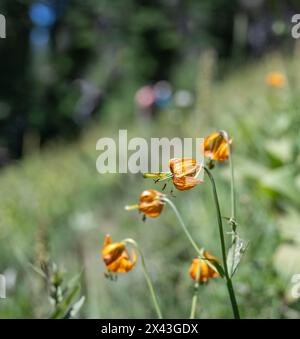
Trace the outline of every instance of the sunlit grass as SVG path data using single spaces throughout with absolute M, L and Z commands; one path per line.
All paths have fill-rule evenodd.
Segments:
M 172 211 L 166 210 L 159 220 L 149 220 L 144 224 L 139 216 L 124 212 L 123 206 L 136 199 L 141 190 L 150 186 L 141 176 L 125 175 L 99 175 L 95 165 L 97 154 L 95 147 L 97 139 L 103 136 L 116 136 L 119 128 L 126 127 L 132 135 L 202 137 L 214 130 L 225 129 L 233 136 L 235 159 L 239 229 L 249 246 L 236 277 L 236 290 L 242 313 L 250 317 L 289 317 L 298 313 L 299 305 L 290 297 L 291 275 L 300 272 L 299 212 L 299 148 L 300 71 L 295 61 L 273 56 L 259 63 L 237 71 L 225 79 L 212 84 L 205 105 L 209 105 L 209 112 L 198 102 L 195 111 L 175 113 L 185 115 L 179 122 L 174 118 L 174 108 L 163 112 L 156 122 L 148 123 L 146 128 L 141 122 L 134 123 L 131 89 L 116 102 L 110 104 L 104 109 L 113 115 L 114 126 L 107 123 L 91 128 L 80 142 L 70 145 L 52 145 L 43 153 L 31 156 L 5 169 L 0 175 L 0 274 L 9 268 L 17 273 L 16 282 L 8 290 L 8 297 L 4 303 L 0 302 L 0 317 L 49 317 L 51 309 L 42 279 L 29 265 L 37 262 L 36 236 L 41 227 L 46 228 L 50 258 L 65 269 L 70 278 L 82 270 L 82 294 L 86 296 L 86 302 L 80 313 L 81 317 L 129 318 L 134 317 L 156 317 L 155 313 L 149 305 L 147 292 L 140 267 L 116 282 L 108 282 L 104 275 L 105 268 L 101 260 L 101 247 L 104 234 L 108 233 L 119 239 L 134 237 L 145 252 L 150 273 L 168 317 L 189 316 L 193 285 L 187 273 L 194 253 L 183 239 Z M 204 186 L 186 195 L 185 191 L 176 193 L 176 205 L 188 203 L 182 214 L 198 242 L 204 242 L 211 252 L 220 258 L 219 246 L 212 240 L 218 237 L 216 224 L 212 226 L 211 217 L 214 211 L 210 189 Z M 228 296 L 221 281 L 216 280 L 200 290 L 199 304 L 201 317 L 231 317 L 230 309 L 224 302 Z M 230 174 L 228 166 L 221 166 L 216 176 L 223 215 L 230 215 Z M 279 89 L 266 86 L 265 75 L 274 70 L 284 72 L 288 85 Z M 125 110 L 125 122 L 117 117 Z M 191 90 L 195 89 L 198 81 L 196 75 Z M 153 189 L 160 187 L 151 183 Z

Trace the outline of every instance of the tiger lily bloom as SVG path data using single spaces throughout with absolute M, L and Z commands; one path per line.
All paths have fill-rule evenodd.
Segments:
M 204 155 L 210 159 L 210 160 L 214 160 L 221 161 L 228 160 L 229 154 L 228 144 L 224 135 L 224 133 L 220 132 L 213 132 L 213 133 L 206 137 L 204 141 Z M 232 139 L 229 139 L 229 143 L 231 146 L 232 142 Z
M 203 259 L 201 258 L 195 258 L 192 263 L 189 270 L 189 273 L 192 279 L 195 280 L 198 278 L 199 283 L 204 283 L 208 281 L 208 280 L 212 278 L 216 278 L 220 277 L 220 274 L 213 268 L 214 266 L 214 262 L 218 262 L 217 258 L 214 257 L 207 252 L 209 251 L 203 251 Z
M 179 190 L 187 190 L 191 189 L 203 181 L 197 178 L 201 170 L 201 166 L 195 160 L 191 158 L 174 158 L 169 161 L 169 165 L 172 176 L 173 183 L 175 187 Z
M 132 259 L 126 249 L 126 242 L 112 242 L 112 238 L 110 235 L 106 235 L 104 245 L 102 249 L 102 258 L 107 268 L 108 272 L 121 273 L 125 273 L 131 271 L 134 267 L 136 263 L 136 255 L 134 251 L 132 254 Z
M 143 178 L 154 178 L 155 182 L 159 182 L 172 179 L 174 186 L 179 190 L 188 190 L 203 182 L 198 177 L 203 167 L 197 163 L 197 161 L 191 158 L 174 158 L 169 160 L 169 164 L 170 172 L 160 173 L 145 173 Z
M 270 72 L 266 77 L 265 81 L 268 86 L 276 88 L 281 88 L 285 86 L 286 80 L 285 75 L 280 72 Z
M 139 211 L 145 215 L 153 218 L 159 216 L 161 213 L 165 204 L 163 200 L 163 199 L 165 195 L 158 191 L 153 189 L 149 189 L 142 192 L 139 199 L 139 204 L 128 206 L 125 207 L 126 210 L 139 209 Z

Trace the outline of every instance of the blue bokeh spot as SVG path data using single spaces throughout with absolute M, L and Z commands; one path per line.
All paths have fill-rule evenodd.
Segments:
M 29 15 L 32 21 L 35 25 L 43 27 L 47 27 L 51 26 L 55 23 L 56 19 L 56 14 L 54 8 L 46 4 L 40 2 L 39 2 L 32 4 L 29 10 Z

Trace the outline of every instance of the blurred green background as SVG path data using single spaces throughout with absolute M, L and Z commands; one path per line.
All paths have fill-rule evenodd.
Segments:
M 47 318 L 53 313 L 53 306 L 49 300 L 49 285 L 41 275 L 40 266 L 46 262 L 54 262 L 65 275 L 66 282 L 80 273 L 81 295 L 87 297 L 77 316 L 81 318 L 143 318 L 155 316 L 140 264 L 131 272 L 112 282 L 104 276 L 105 268 L 101 258 L 101 249 L 105 233 L 111 234 L 116 242 L 128 236 L 136 239 L 143 250 L 165 316 L 171 318 L 189 317 L 194 285 L 187 272 L 194 255 L 172 212 L 167 207 L 161 217 L 143 222 L 140 215 L 124 211 L 124 206 L 136 202 L 141 191 L 150 187 L 161 189 L 163 185 L 153 183 L 133 174 L 99 174 L 96 169 L 96 141 L 102 137 L 117 138 L 119 129 L 128 129 L 128 137 L 202 137 L 215 130 L 226 129 L 232 136 L 237 187 L 239 232 L 249 244 L 234 282 L 242 318 L 300 318 L 300 302 L 291 296 L 292 276 L 300 273 L 300 192 L 299 121 L 300 97 L 299 42 L 291 37 L 291 17 L 300 11 L 299 1 L 151 0 L 104 1 L 88 0 L 11 1 L 0 0 L 0 11 L 6 18 L 6 39 L 0 39 L 0 261 L 0 274 L 6 275 L 7 299 L 0 299 L 0 318 Z M 175 202 L 198 242 L 220 258 L 219 240 L 210 187 L 206 182 L 192 191 L 176 192 Z M 220 279 L 200 288 L 198 316 L 202 318 L 231 318 L 231 310 L 225 286 Z M 230 186 L 228 164 L 224 163 L 214 168 L 223 214 L 228 217 Z M 281 72 L 287 80 L 281 89 L 266 86 L 265 77 L 272 71 Z

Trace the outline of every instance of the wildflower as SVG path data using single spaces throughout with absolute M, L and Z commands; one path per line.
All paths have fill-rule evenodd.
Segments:
M 204 141 L 204 155 L 210 159 L 210 160 L 214 160 L 221 161 L 228 160 L 229 154 L 228 144 L 224 135 L 222 132 L 213 132 L 213 133 L 206 137 Z M 229 139 L 229 144 L 232 144 L 232 139 Z
M 191 189 L 202 181 L 197 178 L 201 170 L 201 166 L 195 160 L 191 158 L 174 158 L 169 161 L 169 165 L 172 176 L 173 183 L 175 187 L 179 190 L 187 190 Z
M 158 191 L 153 189 L 149 189 L 144 191 L 140 194 L 139 204 L 127 206 L 124 208 L 127 210 L 137 209 L 145 215 L 151 217 L 156 217 L 160 215 L 164 206 L 165 203 L 164 203 L 163 199 L 165 195 Z
M 279 72 L 270 72 L 266 77 L 265 81 L 268 86 L 276 88 L 281 88 L 285 86 L 286 80 L 286 79 L 283 73 Z
M 149 189 L 142 192 L 140 196 L 139 211 L 150 217 L 157 217 L 161 213 L 164 206 L 164 201 L 163 203 L 162 199 L 165 195 L 163 194 L 158 191 L 153 189 Z
M 156 173 L 145 173 L 144 176 L 146 178 L 154 178 L 155 182 L 159 182 L 172 179 L 174 186 L 179 190 L 188 190 L 194 187 L 198 184 L 202 182 L 198 177 L 201 171 L 202 167 L 197 162 L 197 161 L 191 158 L 174 158 L 169 160 L 169 164 L 170 172 Z M 165 189 L 166 183 L 164 187 Z
M 126 246 L 125 242 L 112 242 L 112 238 L 110 235 L 106 235 L 104 245 L 102 251 L 102 258 L 106 265 L 108 271 L 118 273 L 125 273 L 131 271 L 135 265 L 136 261 L 136 255 L 134 251 L 131 259 L 127 250 L 126 251 Z
M 189 273 L 192 279 L 195 280 L 197 279 L 197 276 L 199 276 L 199 281 L 200 283 L 204 283 L 208 281 L 208 280 L 212 278 L 216 278 L 220 277 L 219 273 L 213 268 L 213 263 L 218 261 L 217 259 L 208 253 L 208 251 L 204 251 L 203 254 L 204 259 L 196 258 L 194 259 L 191 266 L 190 265 Z

